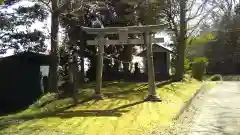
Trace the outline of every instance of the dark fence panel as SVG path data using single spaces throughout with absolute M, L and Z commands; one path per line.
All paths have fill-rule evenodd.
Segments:
M 13 56 L 5 58 L 0 61 L 0 112 L 3 113 L 12 113 L 26 108 L 33 103 L 43 94 L 41 90 L 40 71 L 40 62 L 34 57 L 26 55 L 16 55 L 18 56 Z

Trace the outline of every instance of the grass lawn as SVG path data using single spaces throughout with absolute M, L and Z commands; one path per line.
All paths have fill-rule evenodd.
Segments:
M 192 96 L 201 85 L 201 83 L 195 80 L 181 82 L 170 83 L 163 85 L 159 85 L 157 89 L 157 94 L 164 100 L 161 102 L 144 102 L 143 100 L 146 95 L 147 97 L 147 84 L 140 83 L 118 82 L 104 83 L 103 93 L 107 97 L 105 100 L 97 101 L 91 100 L 83 102 L 86 99 L 92 95 L 93 84 L 90 84 L 79 90 L 79 99 L 81 103 L 77 106 L 73 108 L 71 98 L 67 98 L 60 100 L 54 100 L 55 98 L 53 94 L 46 95 L 26 110 L 25 111 L 7 116 L 0 117 L 0 134 L 31 135 L 60 135 L 64 134 L 71 135 L 128 135 L 144 135 L 152 132 L 156 128 L 160 129 L 171 124 L 174 117 L 180 109 L 183 104 Z

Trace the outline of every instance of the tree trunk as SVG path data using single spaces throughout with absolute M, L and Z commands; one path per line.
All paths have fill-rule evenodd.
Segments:
M 186 40 L 186 25 L 187 27 L 186 18 L 186 0 L 181 0 L 179 4 L 180 4 L 180 34 L 177 41 L 178 41 L 177 46 L 177 60 L 176 73 L 174 79 L 176 81 L 182 80 L 184 76 L 184 64 L 185 56 Z
M 57 0 L 52 0 L 52 11 L 53 9 L 51 20 L 52 18 L 51 30 L 51 44 L 50 61 L 49 76 L 49 80 L 48 91 L 51 92 L 57 92 L 57 87 L 58 77 L 57 73 L 58 63 L 58 48 L 58 39 L 59 21 L 59 17 L 57 12 L 56 11 L 58 7 L 56 6 L 58 5 Z
M 70 63 L 69 74 L 69 78 L 70 82 L 69 80 L 71 86 L 72 92 L 72 96 L 74 103 L 74 105 L 77 105 L 78 101 L 77 94 L 77 83 L 76 79 L 77 81 L 76 77 L 77 73 L 76 75 L 77 71 L 77 64 L 75 58 L 72 59 L 74 60 Z

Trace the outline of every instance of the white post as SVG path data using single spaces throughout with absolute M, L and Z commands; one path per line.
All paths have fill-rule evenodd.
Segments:
M 167 72 L 169 76 L 170 74 L 170 67 L 171 63 L 169 62 L 171 62 L 170 57 L 170 53 L 168 52 L 166 52 L 166 65 L 167 63 L 166 68 L 167 66 Z

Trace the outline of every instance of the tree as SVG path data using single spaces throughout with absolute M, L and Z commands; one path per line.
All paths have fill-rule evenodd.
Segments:
M 187 26 L 186 17 L 186 7 L 187 1 L 185 0 L 180 0 L 180 4 L 179 2 L 180 8 L 180 29 L 179 38 L 177 44 L 177 61 L 176 72 L 174 80 L 180 81 L 179 80 L 183 79 L 184 75 L 184 63 L 185 57 L 186 41 L 186 30 Z
M 23 17 L 15 16 L 12 15 L 12 20 L 8 20 L 10 19 L 1 14 L 1 23 L 4 23 L 4 25 L 1 25 L 2 29 L 9 29 L 15 27 L 16 25 L 20 25 L 27 24 L 24 26 L 28 27 L 35 22 L 34 18 L 41 20 L 43 20 L 47 17 L 47 13 L 50 12 L 51 14 L 51 35 L 50 33 L 51 43 L 50 62 L 48 90 L 50 92 L 56 92 L 57 90 L 57 85 L 58 79 L 57 70 L 59 62 L 58 51 L 58 43 L 59 21 L 59 17 L 62 12 L 67 8 L 67 6 L 71 5 L 71 1 L 70 0 L 64 1 L 54 0 L 50 1 L 46 0 L 34 0 L 30 2 L 34 2 L 36 6 L 29 9 L 24 7 L 17 11 L 20 12 L 24 12 Z M 14 43 L 13 47 L 18 49 L 19 41 L 21 45 L 24 42 L 33 42 L 33 41 L 42 46 L 38 47 L 30 47 L 30 50 L 43 49 L 43 42 L 45 39 L 41 33 L 39 31 L 35 30 L 35 31 L 31 33 L 27 32 L 27 34 L 23 32 L 11 36 L 17 40 L 8 40 Z M 21 2 L 18 0 L 6 0 L 3 7 L 8 7 L 16 3 Z M 17 18 L 16 24 L 13 25 L 4 19 L 2 19 L 4 17 L 9 19 L 7 20 L 11 21 Z M 8 32 L 11 33 L 7 35 L 5 34 L 0 36 L 5 36 L 7 41 L 8 35 L 13 34 L 10 32 L 16 32 L 12 30 L 12 31 Z M 5 51 L 10 48 L 6 48 L 7 47 L 3 45 L 3 46 L 5 50 L 1 49 Z M 36 13 L 32 13 L 30 12 L 31 10 Z M 25 34 L 25 37 L 21 36 Z M 9 47 L 10 46 L 12 44 L 8 44 Z M 37 13 L 40 14 L 40 15 L 35 14 Z
M 89 58 L 90 62 L 90 68 L 87 73 L 90 80 L 94 80 L 96 75 L 96 46 L 86 46 L 85 41 L 88 39 L 95 39 L 91 35 L 83 36 L 82 37 L 81 26 L 94 27 L 105 27 L 120 26 L 137 25 L 138 23 L 147 24 L 156 24 L 158 20 L 154 17 L 159 13 L 156 11 L 148 12 L 148 19 L 144 19 L 141 15 L 147 16 L 143 14 L 144 12 L 144 3 L 140 2 L 130 2 L 126 3 L 122 1 L 114 0 L 108 2 L 99 2 L 81 3 L 81 1 L 75 1 L 72 4 L 61 17 L 62 23 L 61 23 L 64 28 L 66 28 L 67 34 L 69 38 L 69 42 L 75 46 L 80 46 L 80 51 L 79 53 L 81 58 L 83 59 L 83 56 Z M 132 54 L 134 51 L 133 46 L 104 46 L 105 53 L 105 57 L 109 56 L 118 59 L 131 62 L 130 61 L 132 58 Z M 113 61 L 112 59 L 104 59 L 104 71 L 108 71 L 112 67 L 116 68 L 117 66 L 112 65 Z M 128 72 L 128 64 L 124 64 L 124 68 L 126 73 Z M 110 39 L 117 38 L 113 34 L 107 37 Z M 158 5 L 152 5 L 152 8 L 148 9 L 157 9 Z M 135 13 L 134 14 L 135 10 L 141 12 L 141 14 Z M 115 65 L 119 64 L 114 60 Z M 134 34 L 130 36 L 135 36 Z M 80 69 L 83 70 L 83 68 Z
M 122 1 L 113 0 L 109 2 L 89 3 L 83 3 L 80 9 L 79 7 L 79 3 L 74 4 L 73 9 L 69 9 L 65 16 L 63 16 L 64 20 L 64 26 L 72 33 L 68 35 L 70 40 L 77 45 L 79 45 L 79 42 L 76 41 L 80 41 L 80 46 L 80 51 L 88 50 L 94 53 L 95 51 L 95 47 L 88 46 L 84 45 L 84 40 L 79 38 L 81 34 L 81 30 L 79 27 L 83 26 L 94 27 L 105 26 L 103 27 L 121 26 L 136 25 L 140 22 L 146 25 L 146 21 L 137 13 L 133 12 L 138 11 L 144 13 L 143 6 L 144 8 L 144 4 L 142 1 L 140 2 L 133 1 L 126 3 Z M 133 46 L 105 46 L 105 52 L 112 57 L 125 61 L 131 61 L 132 57 L 132 53 L 134 52 Z M 92 79 L 95 79 L 95 71 L 96 69 L 94 60 L 96 56 L 91 54 L 85 51 L 86 55 L 89 58 L 91 62 L 89 71 L 87 75 Z M 147 24 L 156 23 L 155 12 L 152 12 L 153 19 L 154 20 Z M 124 64 L 124 68 L 127 73 L 128 71 L 128 64 Z M 111 60 L 104 60 L 106 64 L 108 63 L 112 63 Z M 100 20 L 100 24 L 96 22 L 98 22 L 93 20 Z M 117 38 L 112 36 L 107 38 Z M 86 40 L 88 38 L 89 36 L 84 39 Z M 152 16 L 149 13 L 148 16 Z M 91 22 L 95 22 L 95 25 Z M 84 14 L 84 17 L 81 15 Z
M 48 37 L 47 36 L 44 32 L 45 27 L 41 28 L 44 30 L 36 30 L 38 29 L 31 30 L 31 26 L 37 21 L 43 22 L 46 18 L 48 15 L 48 13 L 44 7 L 38 4 L 32 4 L 34 5 L 26 6 L 20 6 L 14 9 L 13 8 L 13 12 L 6 12 L 6 9 L 9 9 L 13 7 L 11 5 L 4 7 L 1 8 L 0 15 L 0 36 L 1 40 L 0 53 L 5 53 L 9 49 L 13 49 L 15 53 L 22 52 L 22 51 L 41 52 L 45 52 L 47 48 L 45 42 Z
M 51 92 L 56 92 L 58 88 L 57 87 L 58 77 L 57 73 L 58 65 L 58 46 L 59 38 L 58 40 L 59 24 L 59 14 L 60 12 L 58 10 L 58 0 L 52 0 L 51 3 L 52 8 L 51 23 L 51 45 L 50 58 L 49 75 L 48 91 Z
M 48 91 L 51 92 L 57 92 L 58 75 L 57 68 L 58 70 L 59 61 L 58 50 L 58 46 L 59 38 L 58 40 L 59 26 L 59 18 L 60 14 L 64 12 L 65 9 L 66 11 L 67 5 L 68 7 L 71 3 L 71 1 L 69 0 L 63 2 L 63 1 L 56 0 L 52 0 L 51 3 L 51 10 L 50 8 L 51 14 L 51 45 L 50 58 L 49 75 L 49 82 Z M 49 7 L 49 3 L 47 3 L 43 0 L 39 1 L 46 5 L 45 6 Z M 64 3 L 61 3 L 62 2 Z
M 222 21 L 216 23 L 215 27 L 217 26 L 216 40 L 215 41 L 208 44 L 208 49 L 206 49 L 206 54 L 209 59 L 209 71 L 211 72 L 232 73 L 239 73 L 238 68 L 239 70 L 240 60 L 240 51 L 239 32 L 239 26 L 240 28 L 239 22 L 240 22 L 239 18 L 238 5 L 236 5 L 235 10 L 235 12 L 231 11 L 229 11 L 222 15 L 221 19 L 218 19 Z
M 188 36 L 198 35 L 197 34 L 199 30 L 199 26 L 205 23 L 206 24 L 211 24 L 212 22 L 210 21 L 212 16 L 216 14 L 218 10 L 222 8 L 221 6 L 225 6 L 226 3 L 227 7 L 231 7 L 232 2 L 227 1 L 229 0 L 221 0 L 224 4 L 222 4 L 218 4 L 222 2 L 207 0 L 202 0 L 200 4 L 198 0 L 187 0 L 183 1 L 177 0 L 173 0 L 169 1 L 167 0 L 164 5 L 165 7 L 163 10 L 162 16 L 169 26 L 169 29 L 173 31 L 173 35 L 172 37 L 174 42 L 171 46 L 176 54 L 177 57 L 173 57 L 173 65 L 176 69 L 176 71 L 175 80 L 179 80 L 183 77 L 184 53 L 183 55 L 185 49 L 186 39 Z M 229 9 L 227 8 L 223 8 L 222 10 Z M 185 19 L 183 19 L 183 16 L 185 16 Z M 212 5 L 210 6 L 205 6 L 207 5 Z M 185 27 L 185 30 L 182 29 Z M 181 9 L 185 8 L 185 10 Z M 183 37 L 185 37 L 185 41 L 184 39 Z M 184 34 L 186 35 L 181 35 Z

